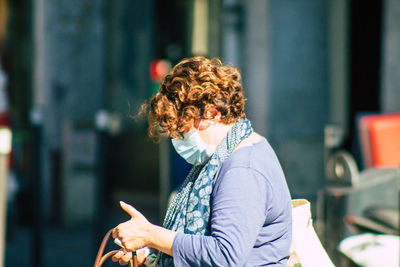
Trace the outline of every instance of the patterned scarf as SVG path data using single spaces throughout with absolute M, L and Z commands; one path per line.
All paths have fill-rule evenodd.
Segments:
M 209 234 L 210 208 L 210 197 L 212 190 L 213 179 L 224 161 L 226 160 L 241 141 L 251 135 L 253 131 L 249 119 L 239 119 L 235 125 L 230 129 L 227 135 L 218 146 L 215 152 L 205 165 L 194 166 L 189 173 L 168 209 L 163 224 L 164 227 L 175 231 L 198 235 L 205 235 Z M 159 253 L 158 257 L 157 266 L 173 266 L 173 258 L 163 253 Z

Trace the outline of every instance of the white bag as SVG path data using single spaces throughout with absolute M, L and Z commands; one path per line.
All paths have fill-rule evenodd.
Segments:
M 334 266 L 322 245 L 315 231 L 312 223 L 310 202 L 304 199 L 296 199 L 292 201 L 292 232 L 291 255 L 289 260 L 286 266 L 294 266 L 298 263 L 300 263 L 302 267 L 329 267 Z

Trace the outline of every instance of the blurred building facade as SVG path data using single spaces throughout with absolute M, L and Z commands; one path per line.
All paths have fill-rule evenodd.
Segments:
M 400 111 L 400 21 L 397 15 L 400 11 L 400 2 L 393 0 L 383 0 L 372 3 L 360 3 L 354 0 L 267 0 L 190 0 L 163 1 L 159 0 L 138 1 L 126 0 L 111 1 L 99 0 L 37 0 L 33 1 L 6 1 L 10 15 L 1 57 L 9 77 L 12 120 L 16 134 L 16 165 L 20 167 L 20 181 L 29 200 L 31 179 L 29 175 L 33 143 L 38 142 L 29 135 L 32 122 L 36 121 L 41 130 L 41 147 L 36 156 L 40 157 L 41 197 L 44 220 L 67 226 L 90 222 L 98 215 L 95 210 L 116 208 L 118 199 L 146 202 L 143 207 L 153 221 L 160 219 L 166 200 L 162 190 L 171 190 L 171 182 L 160 181 L 160 177 L 171 180 L 173 152 L 168 144 L 155 145 L 146 136 L 146 124 L 144 119 L 133 120 L 129 115 L 135 115 L 140 105 L 152 95 L 152 82 L 149 75 L 150 61 L 163 58 L 174 64 L 184 57 L 201 54 L 210 57 L 221 57 L 224 62 L 236 65 L 242 73 L 247 100 L 246 110 L 255 130 L 267 137 L 281 161 L 293 198 L 306 198 L 314 202 L 325 182 L 324 139 L 324 127 L 331 124 L 338 125 L 343 131 L 343 147 L 356 152 L 356 135 L 354 122 L 356 114 L 363 111 L 382 112 Z M 145 209 L 158 209 L 155 213 Z

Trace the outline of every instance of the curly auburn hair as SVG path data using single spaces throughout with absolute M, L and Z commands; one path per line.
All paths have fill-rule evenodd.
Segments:
M 150 137 L 157 137 L 159 133 L 163 134 L 173 138 L 178 136 L 179 132 L 184 133 L 190 130 L 195 120 L 202 119 L 210 119 L 214 118 L 210 111 L 212 107 L 221 113 L 221 117 L 220 121 L 225 124 L 235 123 L 240 118 L 245 118 L 244 108 L 245 102 L 244 92 L 242 87 L 240 74 L 236 67 L 224 65 L 218 58 L 208 59 L 204 57 L 193 57 L 181 61 L 166 75 L 162 82 L 158 93 L 151 99 L 149 104 L 144 104 L 141 109 L 144 110 L 149 106 L 150 108 L 148 116 L 149 126 L 148 132 Z

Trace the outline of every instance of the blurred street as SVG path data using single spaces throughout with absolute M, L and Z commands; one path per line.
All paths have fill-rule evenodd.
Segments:
M 66 267 L 74 266 L 79 267 L 93 266 L 94 260 L 99 244 L 94 244 L 95 233 L 92 224 L 86 224 L 70 229 L 62 227 L 46 227 L 42 237 L 43 238 L 41 250 L 43 254 L 43 267 L 51 267 L 53 266 Z M 14 226 L 15 228 L 10 232 L 11 236 L 7 245 L 6 250 L 5 267 L 31 266 L 32 254 L 32 237 L 31 228 L 24 226 Z M 147 217 L 149 221 L 159 224 L 158 202 L 154 201 L 154 196 L 138 193 L 134 193 L 129 196 L 122 194 L 120 198 L 129 203 L 131 203 Z M 130 219 L 119 206 L 119 201 L 115 201 L 115 207 L 111 209 L 109 214 L 104 218 L 103 223 L 107 229 L 117 226 L 120 223 Z M 110 241 L 108 246 L 109 250 L 114 250 L 119 248 Z M 104 266 L 112 266 L 112 262 L 110 259 L 110 263 L 105 264 Z
M 43 237 L 45 241 L 42 248 L 43 254 L 43 262 L 52 263 L 52 265 L 47 264 L 42 266 L 58 266 L 62 267 L 79 266 L 92 266 L 94 261 L 92 243 L 92 233 L 91 229 L 86 229 L 67 231 L 64 229 L 59 229 L 47 228 Z M 18 228 L 12 240 L 7 244 L 6 251 L 7 258 L 6 256 L 5 266 L 13 267 L 22 266 L 30 266 L 31 258 L 31 250 L 29 249 L 31 245 L 30 229 L 26 228 Z

